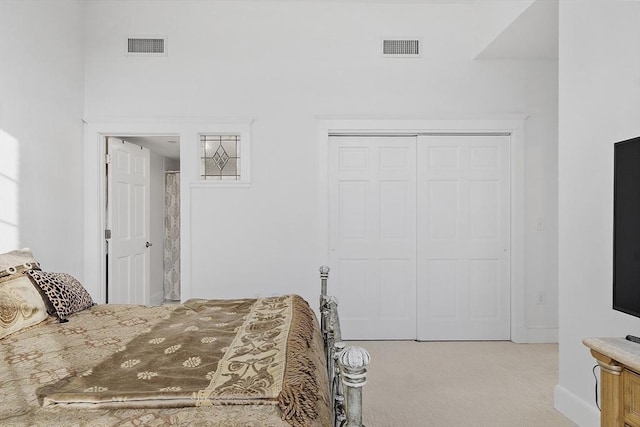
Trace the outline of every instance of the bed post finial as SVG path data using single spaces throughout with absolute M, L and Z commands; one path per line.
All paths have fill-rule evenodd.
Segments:
M 319 268 L 319 269 L 321 280 L 321 297 L 327 295 L 327 281 L 330 269 L 328 266 L 324 265 Z
M 370 355 L 364 348 L 357 346 L 351 346 L 342 351 L 339 357 L 339 363 L 341 370 L 341 376 L 343 384 L 345 388 L 346 400 L 346 412 L 347 420 L 346 427 L 363 427 L 362 420 L 362 388 L 366 383 L 366 368 L 370 361 Z

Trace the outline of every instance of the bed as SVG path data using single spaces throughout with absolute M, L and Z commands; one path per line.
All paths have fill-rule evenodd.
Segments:
M 305 300 L 296 295 L 251 299 L 221 300 L 192 299 L 180 304 L 153 306 L 95 304 L 79 282 L 69 274 L 44 272 L 28 248 L 0 255 L 0 402 L 0 425 L 129 426 L 147 425 L 248 426 L 264 427 L 341 426 L 358 427 L 362 425 L 362 387 L 366 382 L 367 351 L 359 347 L 348 347 L 342 342 L 336 300 L 327 295 L 328 267 L 321 267 L 320 323 Z

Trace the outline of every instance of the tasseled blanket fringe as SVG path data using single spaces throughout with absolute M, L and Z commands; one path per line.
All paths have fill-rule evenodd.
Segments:
M 304 427 L 310 425 L 312 420 L 316 419 L 318 415 L 317 402 L 319 398 L 319 387 L 315 376 L 316 366 L 309 356 L 309 350 L 313 341 L 315 329 L 315 317 L 308 304 L 300 296 L 293 296 L 293 318 L 287 345 L 286 365 L 284 376 L 283 387 L 278 400 L 282 418 L 294 427 Z

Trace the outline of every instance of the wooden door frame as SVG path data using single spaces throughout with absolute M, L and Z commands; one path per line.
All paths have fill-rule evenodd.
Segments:
M 525 215 L 524 204 L 524 132 L 526 115 L 515 114 L 494 117 L 433 119 L 395 118 L 361 118 L 317 117 L 318 124 L 319 218 L 318 230 L 319 252 L 319 265 L 326 265 L 329 260 L 329 195 L 328 152 L 330 135 L 375 135 L 462 134 L 487 134 L 504 133 L 510 136 L 510 187 L 511 191 L 510 242 L 511 246 L 510 261 L 510 299 L 511 305 L 510 328 L 511 342 L 524 343 L 531 341 L 525 321 L 524 250 L 524 219 Z

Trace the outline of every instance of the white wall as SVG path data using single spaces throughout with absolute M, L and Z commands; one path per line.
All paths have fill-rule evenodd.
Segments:
M 162 1 L 149 8 L 146 1 L 113 2 L 96 0 L 86 4 L 86 113 L 90 121 L 110 117 L 252 117 L 252 186 L 247 189 L 193 189 L 191 196 L 191 266 L 192 296 L 215 297 L 297 292 L 314 302 L 317 294 L 318 232 L 317 116 L 322 115 L 406 116 L 427 118 L 529 113 L 527 131 L 531 136 L 526 187 L 527 212 L 526 227 L 527 321 L 535 328 L 557 329 L 557 281 L 552 273 L 558 267 L 554 256 L 557 201 L 555 192 L 556 164 L 556 61 L 472 61 L 478 51 L 478 40 L 494 36 L 518 14 L 513 2 L 491 3 L 495 13 L 489 15 L 476 4 L 285 1 L 278 2 Z M 155 35 L 167 35 L 169 56 L 150 58 L 124 56 L 124 38 L 128 35 Z M 380 57 L 379 46 L 382 37 L 417 36 L 423 40 L 423 58 L 393 60 Z M 530 299 L 540 290 L 545 292 L 547 306 L 542 310 Z M 539 216 L 546 220 L 546 231 L 533 233 Z M 197 142 L 182 140 L 182 145 Z
M 558 313 L 558 166 L 557 161 L 558 139 L 558 60 L 541 60 L 529 65 L 525 79 L 527 111 L 530 115 L 526 122 L 525 169 L 525 281 L 526 304 L 525 322 L 529 329 L 530 341 L 544 340 L 553 330 L 557 341 Z
M 590 370 L 596 363 L 581 342 L 584 337 L 621 336 L 640 331 L 640 320 L 612 310 L 612 228 L 613 142 L 640 135 L 640 1 L 594 1 L 588 2 L 562 1 L 560 7 L 559 89 L 559 229 L 560 337 L 559 380 L 555 395 L 556 407 L 582 426 L 599 426 L 599 415 L 594 406 L 594 379 Z
M 67 272 L 83 280 L 83 238 L 83 129 L 81 120 L 83 113 L 83 6 L 80 0 L 35 1 L 1 0 L 0 8 L 0 252 L 26 246 L 31 248 L 45 270 Z

